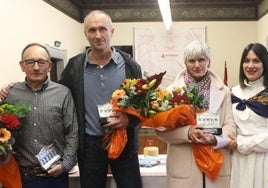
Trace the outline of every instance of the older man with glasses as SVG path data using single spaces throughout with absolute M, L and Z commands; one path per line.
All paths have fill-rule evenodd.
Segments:
M 14 145 L 15 157 L 18 163 L 21 172 L 23 188 L 46 188 L 51 187 L 64 188 L 68 188 L 68 173 L 76 163 L 76 154 L 78 146 L 78 129 L 75 106 L 70 90 L 66 87 L 60 84 L 53 82 L 48 79 L 48 72 L 51 70 L 52 64 L 49 53 L 45 47 L 37 43 L 33 43 L 26 46 L 22 52 L 20 64 L 21 69 L 26 75 L 25 81 L 17 83 L 8 89 L 8 95 L 6 99 L 7 103 L 24 104 L 29 104 L 32 110 L 27 116 L 26 122 L 22 128 L 22 133 L 17 137 Z M 59 158 L 53 162 L 54 156 Z M 40 152 L 46 151 L 39 156 Z

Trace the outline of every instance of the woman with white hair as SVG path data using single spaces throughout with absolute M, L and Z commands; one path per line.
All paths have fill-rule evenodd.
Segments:
M 168 88 L 168 90 L 172 90 L 175 88 L 189 87 L 190 83 L 194 83 L 198 86 L 199 93 L 203 95 L 205 99 L 202 109 L 204 109 L 219 119 L 219 125 L 222 129 L 222 135 L 216 135 L 206 130 L 199 129 L 201 125 L 187 125 L 176 129 L 172 131 L 162 132 L 157 132 L 158 136 L 168 144 L 167 159 L 167 187 L 172 188 L 185 187 L 200 188 L 204 187 L 209 188 L 228 188 L 230 185 L 230 174 L 231 168 L 230 151 L 224 149 L 230 141 L 228 137 L 229 134 L 235 135 L 235 125 L 232 114 L 231 98 L 229 90 L 219 78 L 219 77 L 209 70 L 211 62 L 211 52 L 208 45 L 199 41 L 195 41 L 186 46 L 184 53 L 184 60 L 186 68 L 180 72 L 173 82 Z M 208 145 L 210 145 L 212 149 L 219 150 L 224 156 L 224 162 L 216 179 L 212 180 L 206 176 L 203 173 L 196 164 L 192 149 L 193 143 Z

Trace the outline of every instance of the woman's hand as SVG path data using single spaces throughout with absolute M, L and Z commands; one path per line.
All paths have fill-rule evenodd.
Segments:
M 236 137 L 232 135 L 228 135 L 231 140 L 231 142 L 225 147 L 228 149 L 232 151 L 237 150 L 237 138 Z
M 215 145 L 217 144 L 217 140 L 216 140 L 215 136 L 208 131 L 204 130 L 202 130 L 197 126 L 191 126 L 188 133 L 188 137 L 192 142 L 202 144 L 211 145 Z

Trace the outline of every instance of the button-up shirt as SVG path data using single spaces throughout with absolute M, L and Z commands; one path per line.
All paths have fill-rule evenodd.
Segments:
M 36 157 L 35 157 L 43 147 L 53 144 L 53 145 L 57 152 L 61 157 L 61 163 L 65 171 L 69 171 L 76 163 L 76 154 L 78 146 L 78 135 L 77 131 L 78 129 L 76 113 L 72 96 L 70 90 L 64 86 L 51 81 L 47 80 L 39 91 L 34 91 L 24 82 L 17 83 L 14 87 L 10 88 L 7 101 L 12 104 L 26 104 L 31 106 L 31 110 L 28 114 L 21 130 L 22 133 L 18 135 L 15 139 L 14 149 L 16 153 L 16 159 L 19 165 L 25 167 L 33 167 L 40 166 Z

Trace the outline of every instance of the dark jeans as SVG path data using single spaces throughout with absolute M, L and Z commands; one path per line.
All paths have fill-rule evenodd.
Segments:
M 23 188 L 68 188 L 69 186 L 69 184 L 68 173 L 65 173 L 61 175 L 56 177 L 45 177 L 30 175 L 24 175 L 22 178 Z
M 129 153 L 127 145 L 119 158 L 115 159 L 108 159 L 106 151 L 102 149 L 101 145 L 102 143 L 102 137 L 86 136 L 85 139 L 85 147 L 84 154 L 85 152 L 84 160 L 84 164 L 82 164 L 84 168 L 84 176 L 82 184 L 84 188 L 106 188 L 106 183 L 108 168 L 108 164 L 110 164 L 111 170 L 116 183 L 118 188 L 140 188 L 142 187 L 139 167 L 138 154 L 132 155 L 130 158 Z

